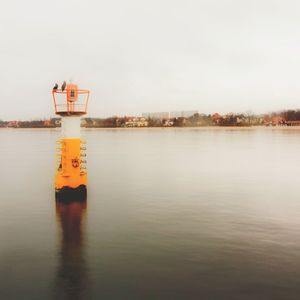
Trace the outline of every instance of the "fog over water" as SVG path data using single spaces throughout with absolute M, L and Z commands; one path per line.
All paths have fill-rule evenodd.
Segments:
M 0 184 L 0 296 L 5 299 L 113 299 L 298 299 L 300 291 L 300 203 L 298 198 L 300 165 L 298 157 L 300 142 L 300 129 L 251 128 L 237 129 L 210 128 L 172 129 L 106 129 L 84 130 L 83 134 L 87 142 L 87 153 L 89 184 L 87 201 L 83 203 L 56 204 L 54 198 L 55 141 L 59 138 L 59 130 L 5 129 L 0 130 L 1 145 L 0 150 L 2 173 Z
M 300 89 L 299 85 L 300 45 L 299 39 L 300 27 L 299 11 L 300 2 L 295 0 L 221 0 L 155 0 L 151 1 L 129 0 L 97 1 L 59 0 L 47 1 L 31 0 L 23 1 L 11 0 L 3 3 L 0 13 L 1 54 L 0 59 L 1 104 L 0 119 L 8 120 L 13 119 L 46 118 L 53 115 L 53 111 L 50 92 L 55 82 L 61 83 L 65 80 L 74 79 L 82 88 L 91 89 L 90 115 L 96 117 L 138 114 L 149 111 L 199 110 L 204 113 L 220 113 L 253 111 L 258 113 L 290 108 L 299 108 Z

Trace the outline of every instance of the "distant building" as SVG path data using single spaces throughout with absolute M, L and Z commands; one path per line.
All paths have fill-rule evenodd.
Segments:
M 81 121 L 81 125 L 82 127 L 86 127 L 87 126 L 87 122 L 86 119 L 82 119 Z
M 220 124 L 219 123 L 222 118 L 222 116 L 220 114 L 216 113 L 214 113 L 211 117 L 212 121 L 216 123 L 216 124 Z
M 61 127 L 61 120 L 59 118 L 55 118 L 54 121 L 55 126 L 59 127 L 60 125 Z
M 170 117 L 170 112 L 150 112 L 148 113 L 144 113 L 143 112 L 142 117 L 146 118 L 157 119 L 169 119 Z
M 287 121 L 284 123 L 288 126 L 300 126 L 300 121 L 298 120 L 294 120 L 292 121 Z
M 124 124 L 126 128 L 127 127 L 146 127 L 148 126 L 148 122 L 145 117 L 130 117 L 126 119 Z
M 174 126 L 174 121 L 173 121 L 169 119 L 164 119 L 162 124 L 163 124 L 164 127 L 170 127 Z
M 19 125 L 18 121 L 9 121 L 7 125 L 7 127 L 13 127 L 14 128 L 19 127 Z
M 272 118 L 271 122 L 273 126 L 284 125 L 285 123 L 285 121 L 283 117 L 279 116 L 276 116 L 272 117 Z
M 45 127 L 51 127 L 52 126 L 51 121 L 51 119 L 47 119 L 49 120 L 44 120 L 43 125 Z
M 163 112 L 152 112 L 144 113 L 141 115 L 145 118 L 158 119 L 169 119 L 182 117 L 183 118 L 188 118 L 192 116 L 197 113 L 199 112 L 195 110 L 192 111 L 181 111 Z

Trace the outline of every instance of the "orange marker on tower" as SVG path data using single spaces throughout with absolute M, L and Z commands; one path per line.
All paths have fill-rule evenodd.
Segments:
M 55 113 L 61 117 L 61 138 L 58 142 L 57 157 L 57 166 L 55 180 L 55 184 L 56 198 L 59 200 L 68 200 L 85 199 L 87 192 L 87 176 L 85 155 L 85 143 L 80 136 L 80 129 L 81 117 L 87 113 L 87 108 L 90 92 L 89 90 L 78 89 L 78 86 L 74 84 L 67 84 L 64 82 L 60 90 L 57 84 L 54 87 L 52 92 L 55 109 Z

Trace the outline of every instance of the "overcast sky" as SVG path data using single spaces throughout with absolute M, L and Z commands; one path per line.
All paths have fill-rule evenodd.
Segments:
M 83 88 L 90 89 L 92 93 L 89 110 L 89 116 L 101 116 L 137 114 L 149 111 L 199 110 L 205 113 L 222 112 L 265 112 L 289 108 L 300 108 L 300 1 L 286 0 L 179 0 L 124 0 L 95 1 L 57 0 L 46 1 L 38 0 L 2 1 L 0 13 L 0 62 L 1 102 L 0 119 L 15 119 L 46 118 L 53 115 L 51 90 L 55 82 L 72 79 Z

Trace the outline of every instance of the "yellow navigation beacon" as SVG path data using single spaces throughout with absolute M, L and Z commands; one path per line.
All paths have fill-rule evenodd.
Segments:
M 55 110 L 55 113 L 61 117 L 61 137 L 57 143 L 57 165 L 55 179 L 56 200 L 75 200 L 86 199 L 87 189 L 87 176 L 85 155 L 85 143 L 80 136 L 80 125 L 82 116 L 86 114 L 90 92 L 89 90 L 78 89 L 78 85 L 64 82 L 60 90 L 56 83 L 52 91 Z

